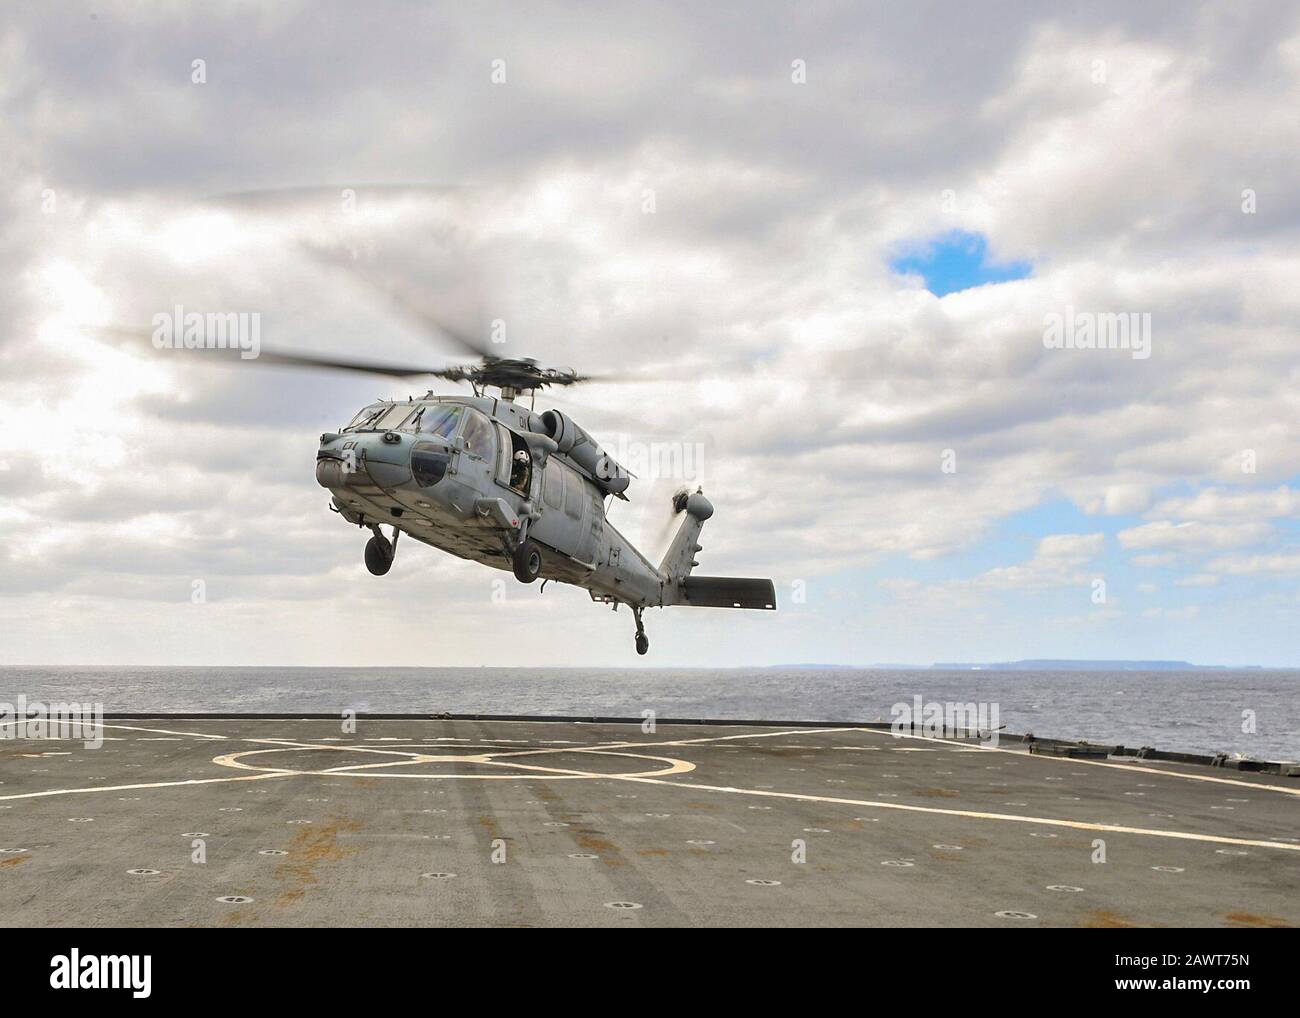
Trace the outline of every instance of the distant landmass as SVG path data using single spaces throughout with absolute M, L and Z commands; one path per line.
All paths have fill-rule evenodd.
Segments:
M 888 662 L 878 662 L 861 665 L 821 663 L 799 663 L 765 666 L 770 669 L 834 670 L 841 669 L 893 670 L 947 670 L 952 671 L 975 670 L 1005 671 L 1177 671 L 1236 670 L 1263 670 L 1261 665 L 1199 665 L 1181 660 L 1100 660 L 1078 659 L 1024 659 L 1015 661 L 991 662 L 938 662 L 928 665 Z
M 1020 671 L 1180 671 L 1226 670 L 1229 666 L 1215 665 L 1197 665 L 1183 660 L 1095 660 L 1073 659 L 1026 659 L 1017 661 L 976 663 L 964 662 L 938 662 L 930 667 L 937 670 L 987 670 Z M 1237 668 L 1257 668 L 1260 666 L 1248 665 Z

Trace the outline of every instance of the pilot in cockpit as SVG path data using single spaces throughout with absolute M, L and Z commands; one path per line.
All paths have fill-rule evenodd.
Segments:
M 511 486 L 517 489 L 527 491 L 530 474 L 531 459 L 529 454 L 525 449 L 520 449 L 513 454 L 510 482 Z

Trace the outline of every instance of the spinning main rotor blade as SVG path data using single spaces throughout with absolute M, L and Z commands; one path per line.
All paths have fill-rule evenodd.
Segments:
M 264 363 L 285 366 L 310 367 L 368 373 L 400 378 L 407 378 L 419 376 L 434 376 L 456 381 L 465 380 L 467 371 L 459 367 L 433 368 L 426 366 L 396 365 L 340 358 L 328 355 L 298 354 L 268 350 L 264 347 L 253 360 Z
M 454 365 L 438 367 L 384 363 L 340 357 L 328 354 L 294 353 L 269 349 L 263 345 L 254 356 L 246 357 L 241 349 L 234 347 L 219 349 L 197 348 L 188 352 L 224 363 L 248 363 L 295 367 L 320 368 L 374 374 L 398 378 L 433 376 L 455 381 L 465 381 L 473 368 Z M 105 327 L 97 331 L 134 349 L 144 345 L 151 345 L 152 333 L 146 330 L 116 327 Z
M 491 344 L 449 324 L 444 318 L 435 316 L 411 295 L 409 285 L 385 274 L 379 266 L 360 262 L 341 249 L 303 242 L 299 248 L 313 261 L 344 274 L 382 297 L 391 308 L 419 328 L 424 337 L 432 341 L 449 340 L 465 352 L 484 359 L 495 356 Z

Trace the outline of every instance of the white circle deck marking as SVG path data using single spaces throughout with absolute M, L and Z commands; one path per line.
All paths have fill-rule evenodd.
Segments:
M 244 751 L 218 756 L 212 760 L 218 765 L 259 772 L 271 776 L 304 775 L 333 775 L 438 780 L 511 780 L 532 779 L 543 776 L 553 779 L 607 780 L 640 777 L 659 777 L 693 771 L 696 765 L 679 759 L 616 750 L 611 747 L 586 747 L 555 749 L 506 749 L 496 746 L 482 747 L 485 753 L 453 754 L 350 745 L 300 744 Z M 379 762 L 321 769 L 299 769 L 281 766 L 262 766 L 247 762 L 248 758 L 270 754 L 302 753 L 320 751 L 386 756 L 391 759 Z M 557 754 L 589 756 L 601 759 L 617 758 L 662 765 L 658 767 L 605 773 L 571 768 L 545 766 L 522 762 L 524 757 L 545 758 Z M 514 773 L 420 772 L 379 772 L 379 768 L 403 768 L 428 765 L 467 764 L 504 770 Z

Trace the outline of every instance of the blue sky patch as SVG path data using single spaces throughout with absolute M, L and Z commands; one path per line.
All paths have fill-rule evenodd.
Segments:
M 1004 282 L 1028 277 L 1032 271 L 1031 263 L 1022 261 L 1000 263 L 990 262 L 987 241 L 983 234 L 961 231 L 951 231 L 928 240 L 891 261 L 890 268 L 898 274 L 914 274 L 922 276 L 929 291 L 941 297 L 947 294 L 990 283 Z

